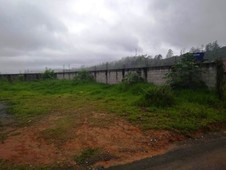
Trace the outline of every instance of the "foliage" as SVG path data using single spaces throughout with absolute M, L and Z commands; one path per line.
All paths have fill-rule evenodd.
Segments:
M 171 69 L 171 70 L 166 76 L 167 79 L 169 84 L 174 88 L 195 88 L 204 87 L 205 85 L 203 81 L 201 79 L 201 67 L 195 61 L 195 59 L 192 54 L 188 53 L 182 56 L 181 60 L 176 63 Z
M 163 55 L 159 54 L 155 56 L 154 57 L 146 54 L 147 55 L 141 55 L 137 56 L 127 57 L 120 59 L 121 60 L 105 63 L 91 67 L 89 68 L 92 70 L 105 70 L 106 68 L 111 69 L 115 69 L 132 68 L 139 68 L 151 66 L 158 66 L 164 64 L 165 64 L 165 62 L 162 58 L 162 56 Z
M 94 78 L 89 72 L 85 70 L 81 70 L 81 72 L 80 70 L 76 76 L 75 76 L 73 80 L 74 80 L 75 83 L 85 83 L 94 82 Z
M 63 114 L 73 113 L 74 117 L 72 122 L 73 126 L 77 121 L 81 120 L 78 116 L 95 112 L 102 112 L 116 116 L 120 116 L 141 127 L 147 129 L 151 129 L 155 128 L 162 129 L 176 130 L 180 132 L 194 130 L 201 127 L 207 127 L 210 123 L 226 121 L 226 114 L 226 106 L 224 101 L 219 100 L 214 91 L 210 91 L 207 89 L 178 89 L 171 92 L 175 100 L 173 104 L 169 107 L 162 106 L 157 104 L 151 104 L 146 107 L 141 107 L 137 105 L 137 101 L 141 101 L 150 88 L 154 89 L 159 87 L 146 83 L 142 83 L 131 85 L 118 84 L 116 85 L 110 85 L 94 83 L 79 84 L 75 86 L 72 84 L 70 80 L 44 80 L 46 81 L 17 82 L 13 83 L 5 82 L 1 83 L 0 90 L 0 101 L 5 101 L 9 106 L 9 112 L 23 123 L 37 118 L 46 114 L 59 112 Z M 46 132 L 54 136 L 58 136 L 56 132 L 58 128 L 63 129 L 59 132 L 61 137 L 56 137 L 56 141 L 65 139 L 63 133 L 67 132 L 69 127 L 65 125 L 71 125 L 69 115 L 69 118 L 60 122 L 59 126 L 55 127 Z
M 55 75 L 54 70 L 50 69 L 46 69 L 42 76 L 44 77 L 42 78 L 46 80 L 47 79 L 54 79 L 55 77 Z
M 159 55 L 155 55 L 154 59 L 157 60 L 162 60 L 162 58 L 163 58 L 161 54 L 157 54 Z
M 166 55 L 166 58 L 169 58 L 173 57 L 173 50 L 171 49 L 169 49 Z
M 88 165 L 90 164 L 91 159 L 97 159 L 94 157 L 97 157 L 99 152 L 99 149 L 95 148 L 87 148 L 85 149 L 81 152 L 79 156 L 75 157 L 75 160 L 78 164 L 83 165 L 85 164 Z
M 162 86 L 160 87 L 152 87 L 147 90 L 144 94 L 141 99 L 138 103 L 139 103 L 139 105 L 146 107 L 154 106 L 159 107 L 166 107 L 173 106 L 175 103 L 175 98 L 170 88 L 166 86 Z
M 179 56 L 177 56 L 169 57 L 173 55 L 173 51 L 169 50 L 167 55 L 165 59 L 163 58 L 161 54 L 155 55 L 153 56 L 145 54 L 146 55 L 142 55 L 127 57 L 123 58 L 117 61 L 114 61 L 90 67 L 91 70 L 105 70 L 106 68 L 110 69 L 114 69 L 133 68 L 139 68 L 150 66 L 148 67 L 155 66 L 164 66 L 164 65 L 168 66 L 172 64 L 174 64 L 175 58 Z M 209 43 L 205 46 L 206 45 L 202 45 L 199 47 L 192 47 L 189 52 L 204 52 L 205 50 L 205 57 L 204 55 L 205 60 L 207 60 L 212 61 L 218 57 L 226 59 L 226 47 L 221 47 L 216 40 L 215 42 Z M 184 50 L 185 49 L 181 50 L 181 54 L 184 54 Z
M 224 65 L 222 60 L 217 60 L 215 61 L 216 65 L 217 74 L 216 79 L 216 91 L 219 98 L 219 99 L 223 99 L 224 97 Z
M 205 48 L 206 52 L 213 51 L 215 51 L 219 49 L 220 47 L 217 41 L 213 41 L 215 42 L 209 43 L 207 44 Z
M 126 84 L 134 84 L 144 82 L 144 79 L 136 72 L 130 72 L 123 78 L 122 82 Z
M 146 92 L 144 90 L 149 88 L 149 87 L 153 85 L 144 82 L 140 82 L 140 83 L 129 84 L 125 83 L 121 83 L 116 85 L 115 88 L 121 93 L 125 93 L 125 92 L 130 94 L 137 95 L 142 95 Z

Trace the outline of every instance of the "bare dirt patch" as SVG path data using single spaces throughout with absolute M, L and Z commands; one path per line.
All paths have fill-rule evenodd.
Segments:
M 65 164 L 74 166 L 76 164 L 75 157 L 79 155 L 84 149 L 91 148 L 98 148 L 101 152 L 102 156 L 92 162 L 93 166 L 99 166 L 108 167 L 114 165 L 127 163 L 166 152 L 174 141 L 184 140 L 184 137 L 169 131 L 158 130 L 154 130 L 143 132 L 143 131 L 122 119 L 116 118 L 104 113 L 98 113 L 94 112 L 89 114 L 68 114 L 54 113 L 26 127 L 20 127 L 8 133 L 7 137 L 2 144 L 0 142 L 0 159 L 9 161 L 17 164 L 38 166 L 42 165 Z M 7 128 L 4 129 L 6 132 Z

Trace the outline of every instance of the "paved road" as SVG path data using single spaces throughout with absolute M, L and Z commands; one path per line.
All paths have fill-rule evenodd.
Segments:
M 188 142 L 184 143 L 177 148 L 163 155 L 157 156 L 139 161 L 133 163 L 120 166 L 111 167 L 106 170 L 226 170 L 226 134 L 213 134 L 200 140 L 192 140 Z

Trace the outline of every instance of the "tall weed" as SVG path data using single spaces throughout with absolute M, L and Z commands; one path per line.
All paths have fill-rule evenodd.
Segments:
M 171 89 L 169 87 L 165 86 L 160 86 L 162 87 L 152 87 L 147 90 L 142 97 L 138 102 L 139 105 L 145 107 L 153 106 L 158 107 L 166 107 L 173 106 L 175 103 L 175 98 L 173 94 Z

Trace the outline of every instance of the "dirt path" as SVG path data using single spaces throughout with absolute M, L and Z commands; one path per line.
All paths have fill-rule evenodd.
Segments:
M 163 155 L 157 156 L 132 163 L 130 164 L 119 166 L 109 168 L 106 170 L 139 170 L 137 169 L 146 170 L 163 170 L 167 169 L 171 170 L 194 170 L 192 169 L 203 170 L 209 169 L 216 170 L 222 170 L 226 169 L 226 133 L 218 135 L 209 135 L 203 139 L 187 141 L 173 150 Z

